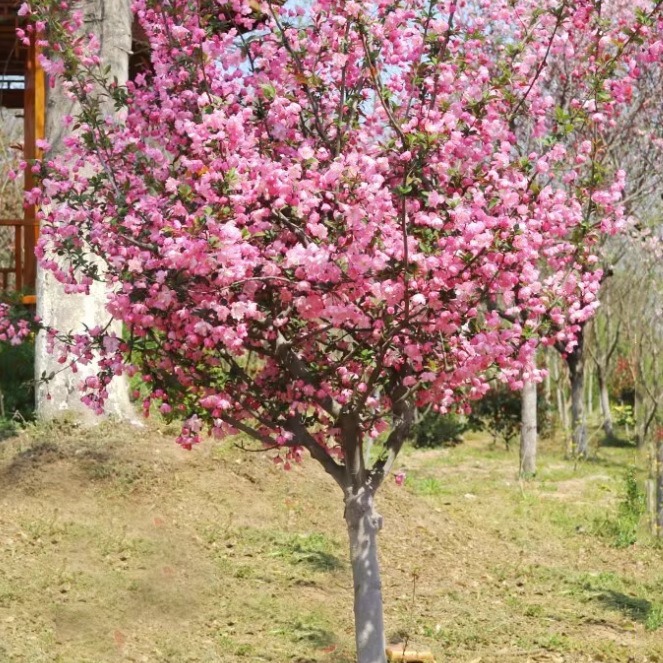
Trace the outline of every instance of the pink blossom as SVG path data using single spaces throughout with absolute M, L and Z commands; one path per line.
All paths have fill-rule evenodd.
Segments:
M 64 7 L 35 8 L 34 21 L 60 27 L 63 43 L 45 45 L 45 66 L 51 78 L 75 74 L 63 87 L 86 106 L 78 131 L 66 139 L 66 150 L 22 167 L 33 169 L 40 184 L 26 193 L 26 203 L 42 205 L 41 264 L 71 292 L 88 292 L 102 262 L 108 285 L 108 311 L 126 327 L 128 339 L 58 330 L 51 340 L 67 363 L 99 361 L 99 381 L 84 384 L 84 399 L 98 411 L 111 376 L 140 369 L 150 393 L 144 404 L 185 419 L 180 443 L 189 449 L 207 428 L 220 437 L 242 431 L 269 447 L 279 447 L 284 466 L 298 462 L 304 447 L 342 463 L 349 439 L 338 412 L 354 413 L 358 439 L 384 440 L 395 409 L 429 405 L 444 409 L 481 397 L 494 377 L 515 387 L 533 373 L 533 357 L 541 343 L 573 346 L 578 327 L 595 312 L 600 274 L 595 254 L 601 238 L 627 224 L 623 201 L 628 179 L 605 156 L 602 132 L 630 113 L 642 79 L 660 62 L 660 9 L 648 0 L 598 16 L 595 2 L 567 3 L 558 15 L 555 3 L 503 0 L 457 5 L 445 1 L 428 17 L 429 2 L 373 3 L 318 0 L 299 10 L 287 4 L 261 19 L 258 38 L 237 47 L 237 31 L 257 29 L 249 2 L 234 2 L 195 12 L 186 0 L 159 5 L 136 0 L 133 9 L 149 44 L 152 67 L 127 84 L 126 95 L 109 83 L 103 91 L 123 109 L 118 117 L 106 116 L 106 103 L 95 105 L 101 74 L 97 42 L 83 35 L 83 18 Z M 0 332 L 9 341 L 28 332 L 0 316 Z M 561 70 L 567 76 L 564 99 L 558 98 L 556 82 Z M 658 12 L 645 32 L 639 12 Z M 599 47 L 590 31 L 601 23 Z M 280 25 L 299 24 L 284 37 Z

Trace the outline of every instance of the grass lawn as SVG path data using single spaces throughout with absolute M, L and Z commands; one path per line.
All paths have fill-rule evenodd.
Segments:
M 141 430 L 106 424 L 90 431 L 60 424 L 30 428 L 19 437 L 0 442 L 0 663 L 100 663 L 126 661 L 154 663 L 276 662 L 289 663 L 352 663 L 352 593 L 340 490 L 310 460 L 286 473 L 265 455 L 241 452 L 230 443 L 208 442 L 189 453 L 176 447 L 172 430 L 153 424 Z M 620 505 L 626 495 L 626 468 L 636 466 L 636 478 L 643 479 L 643 460 L 633 448 L 600 448 L 597 459 L 575 466 L 561 458 L 560 445 L 543 451 L 536 480 L 521 484 L 515 478 L 517 453 L 491 448 L 486 440 L 474 439 L 454 449 L 407 451 L 400 462 L 408 477 L 402 488 L 389 481 L 379 495 L 379 507 L 386 520 L 381 542 L 386 620 L 390 639 L 430 648 L 439 662 L 470 663 L 549 661 L 663 662 L 663 551 Z

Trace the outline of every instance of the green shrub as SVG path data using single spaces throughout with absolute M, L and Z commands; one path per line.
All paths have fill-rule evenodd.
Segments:
M 453 413 L 439 414 L 429 409 L 415 426 L 413 443 L 416 448 L 431 448 L 441 446 L 453 446 L 461 443 L 463 434 L 469 431 L 486 431 L 492 436 L 494 444 L 500 439 L 507 447 L 519 435 L 521 424 L 521 393 L 501 385 L 493 387 L 481 400 L 472 403 L 472 413 L 468 416 Z M 552 425 L 550 413 L 550 405 L 545 398 L 543 388 L 539 384 L 537 403 L 537 420 L 539 436 L 544 437 L 550 433 Z
M 15 346 L 7 342 L 0 342 L 0 438 L 4 438 L 17 432 L 19 422 L 32 419 L 34 415 L 35 384 L 34 375 L 35 350 L 34 343 L 34 334 L 32 332 L 23 342 Z M 9 318 L 14 321 L 25 320 L 29 322 L 34 332 L 34 311 L 22 304 L 19 292 L 8 295 L 4 293 L 0 301 L 9 306 Z
M 520 391 L 514 391 L 503 385 L 493 387 L 481 400 L 473 404 L 471 423 L 473 429 L 486 431 L 493 437 L 493 444 L 500 440 L 508 447 L 513 440 L 519 436 L 521 427 L 521 395 Z M 546 437 L 551 431 L 550 403 L 546 400 L 542 385 L 538 385 L 537 396 L 537 429 L 540 437 Z
M 633 407 L 629 404 L 612 404 L 610 408 L 613 419 L 614 425 L 624 428 L 634 427 L 636 422 L 634 416 Z
M 463 433 L 468 430 L 469 424 L 467 418 L 455 413 L 440 414 L 430 410 L 423 415 L 415 426 L 413 443 L 416 448 L 433 448 L 443 446 L 454 446 L 461 443 Z
M 34 363 L 35 353 L 33 339 L 16 346 L 0 345 L 0 419 L 11 420 L 18 418 L 25 419 L 31 419 L 34 413 Z

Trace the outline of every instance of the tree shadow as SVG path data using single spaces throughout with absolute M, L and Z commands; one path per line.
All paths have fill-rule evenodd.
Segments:
M 305 642 L 313 648 L 318 649 L 329 647 L 337 643 L 337 636 L 331 631 L 315 624 L 311 624 L 307 619 L 295 621 L 292 625 L 292 636 L 294 640 L 301 642 Z
M 615 461 L 611 459 L 600 456 L 596 454 L 577 462 L 585 463 L 589 465 L 593 465 L 599 467 L 603 467 L 607 469 L 624 469 L 627 464 L 620 459 Z M 635 449 L 635 445 L 633 448 Z
M 27 471 L 31 471 L 38 467 L 49 464 L 65 457 L 62 451 L 57 445 L 51 442 L 39 442 L 26 449 L 17 453 L 8 465 L 4 468 L 0 474 L 3 478 L 14 479 L 18 478 Z
M 599 441 L 598 446 L 600 448 L 628 448 L 635 449 L 637 446 L 635 442 L 626 438 L 623 438 L 613 434 L 614 435 L 606 435 Z
M 4 441 L 15 437 L 21 432 L 21 428 L 17 420 L 11 419 L 0 419 L 0 441 Z
M 29 446 L 13 453 L 12 457 L 0 467 L 0 493 L 5 494 L 20 487 L 23 481 L 31 482 L 40 470 L 44 470 L 61 461 L 69 461 L 90 480 L 106 478 L 113 476 L 114 460 L 112 450 L 103 449 L 92 446 L 84 440 L 78 445 L 68 444 L 66 440 L 56 442 L 46 439 L 34 439 L 29 442 Z
M 645 599 L 633 597 L 613 590 L 607 590 L 596 598 L 607 607 L 611 609 L 619 611 L 633 621 L 642 623 L 646 623 L 654 607 L 652 603 Z
M 335 555 L 326 551 L 312 549 L 304 544 L 297 542 L 292 547 L 291 554 L 293 563 L 301 563 L 307 566 L 314 571 L 325 572 L 332 572 L 340 569 L 344 566 L 340 559 Z

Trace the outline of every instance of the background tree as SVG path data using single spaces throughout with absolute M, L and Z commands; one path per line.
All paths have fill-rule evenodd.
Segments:
M 609 384 L 610 372 L 619 346 L 621 321 L 619 317 L 615 316 L 613 302 L 616 295 L 615 288 L 611 288 L 612 283 L 608 282 L 607 287 L 603 288 L 601 298 L 603 310 L 593 319 L 588 331 L 588 351 L 593 362 L 596 373 L 599 397 L 599 402 L 602 420 L 601 424 L 606 437 L 610 439 L 614 437 L 613 419 L 610 407 Z
M 626 173 L 625 210 L 631 217 L 631 233 L 613 238 L 604 234 L 597 250 L 604 276 L 609 276 L 628 250 L 629 242 L 638 242 L 642 223 L 650 224 L 652 215 L 652 201 L 656 201 L 663 184 L 661 118 L 663 103 L 663 74 L 660 67 L 652 67 L 640 73 L 637 86 L 624 88 L 616 79 L 604 86 L 600 84 L 592 89 L 594 72 L 588 72 L 589 79 L 583 78 L 574 58 L 568 56 L 567 52 L 546 52 L 547 65 L 542 72 L 543 85 L 555 104 L 557 139 L 566 146 L 583 143 L 592 145 L 591 170 L 585 174 L 585 184 L 590 188 L 597 186 L 620 170 Z M 555 346 L 566 363 L 569 380 L 571 413 L 570 427 L 572 453 L 582 458 L 589 454 L 586 405 L 587 352 L 602 364 L 602 373 L 607 370 L 609 347 L 601 351 L 588 348 L 586 325 L 580 324 L 576 332 L 577 343 L 572 349 L 561 343 Z M 582 48 L 590 59 L 610 45 L 609 32 L 604 30 L 611 20 L 618 20 L 627 3 L 614 1 L 597 3 L 593 11 L 586 14 L 590 23 L 580 39 Z M 596 110 L 599 100 L 608 96 L 614 101 L 610 112 L 598 122 L 588 122 L 587 111 Z M 585 223 L 595 223 L 603 213 L 590 194 L 585 204 Z M 526 120 L 515 127 L 526 151 L 534 138 Z M 611 71 L 620 65 L 617 58 L 603 65 Z M 605 405 L 606 391 L 602 391 L 601 403 Z M 604 416 L 605 427 L 610 428 L 609 420 Z
M 42 1 L 34 8 L 51 48 L 50 72 L 61 74 L 80 107 L 78 133 L 67 142 L 68 154 L 41 163 L 44 220 L 41 263 L 72 290 L 86 294 L 96 279 L 111 285 L 107 311 L 127 327 L 125 339 L 101 325 L 79 334 L 51 329 L 50 342 L 65 341 L 61 360 L 89 361 L 100 353 L 99 375 L 85 378 L 85 402 L 101 412 L 113 376 L 140 371 L 152 391 L 144 404 L 185 417 L 180 443 L 190 449 L 206 426 L 217 436 L 242 432 L 278 454 L 286 467 L 308 451 L 342 489 L 353 570 L 357 651 L 360 663 L 382 663 L 386 658 L 376 534 L 383 524 L 373 501 L 413 425 L 415 408 L 431 404 L 442 409 L 484 395 L 492 378 L 517 387 L 538 377 L 533 358 L 541 340 L 574 348 L 574 333 L 594 311 L 600 277 L 592 251 L 598 235 L 620 226 L 623 178 L 593 178 L 597 149 L 591 139 L 572 147 L 561 143 L 553 104 L 542 84 L 547 51 L 572 56 L 580 82 L 577 113 L 587 124 L 601 126 L 617 104 L 612 95 L 597 92 L 635 83 L 639 70 L 657 61 L 658 4 L 646 4 L 603 26 L 601 48 L 586 38 L 587 26 L 595 26 L 596 3 L 482 2 L 461 7 L 454 2 L 317 2 L 308 10 L 259 5 L 264 21 L 255 34 L 255 3 L 176 0 L 169 4 L 138 1 L 133 8 L 151 45 L 152 69 L 124 87 L 106 77 L 78 18 L 61 2 Z M 532 128 L 538 148 L 522 155 L 513 127 L 520 122 Z M 108 112 L 108 98 L 126 114 L 122 122 Z
M 533 477 L 536 473 L 536 454 L 538 438 L 537 421 L 537 384 L 532 381 L 526 381 L 522 390 L 521 438 L 520 443 L 520 476 L 524 478 Z

